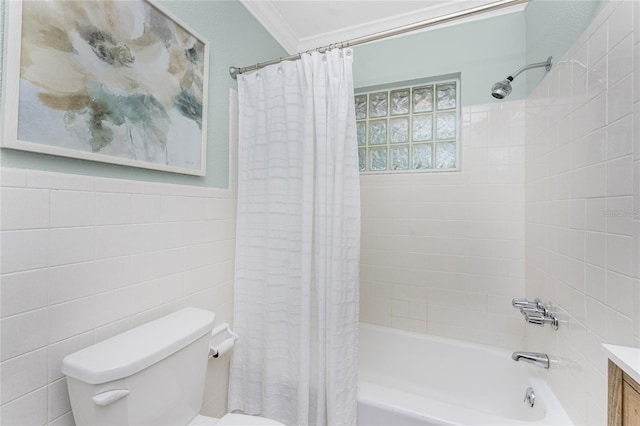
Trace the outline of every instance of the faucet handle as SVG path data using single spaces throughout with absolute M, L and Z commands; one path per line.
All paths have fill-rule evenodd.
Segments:
M 523 311 L 524 316 L 527 323 L 540 326 L 544 326 L 545 324 L 549 324 L 555 330 L 557 330 L 559 326 L 559 322 L 555 315 L 551 314 L 546 316 L 540 313 L 528 313 Z
M 550 313 L 544 305 L 540 304 L 538 306 L 534 307 L 532 307 L 524 306 L 520 308 L 520 312 L 524 315 L 536 315 L 538 314 L 547 317 L 551 314 Z
M 521 308 L 526 306 L 530 306 L 531 302 L 527 301 L 529 300 L 525 298 L 515 298 L 513 299 L 512 300 L 512 306 L 515 308 Z
M 512 305 L 514 308 L 518 308 L 523 309 L 521 308 L 539 309 L 544 308 L 544 306 L 540 300 L 539 298 L 534 299 L 532 302 L 525 298 L 515 298 L 513 299 L 512 300 Z

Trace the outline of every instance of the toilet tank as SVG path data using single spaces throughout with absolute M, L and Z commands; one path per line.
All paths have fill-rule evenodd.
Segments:
M 89 425 L 119 426 L 130 425 L 185 425 L 199 413 L 202 404 L 210 339 L 215 317 L 215 313 L 195 308 L 186 308 L 113 337 L 65 357 L 62 364 L 62 372 L 66 375 L 71 405 L 75 421 L 78 426 Z

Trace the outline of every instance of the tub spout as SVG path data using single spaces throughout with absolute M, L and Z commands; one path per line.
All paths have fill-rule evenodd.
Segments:
M 512 359 L 517 362 L 521 360 L 532 364 L 538 367 L 548 369 L 549 367 L 549 359 L 547 355 L 542 353 L 525 352 L 521 352 L 517 351 L 512 354 Z

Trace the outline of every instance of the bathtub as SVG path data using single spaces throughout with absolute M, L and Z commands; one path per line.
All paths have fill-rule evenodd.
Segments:
M 487 346 L 366 324 L 360 324 L 359 343 L 358 426 L 489 425 L 493 426 L 540 425 L 549 426 L 573 424 L 549 388 L 538 373 L 538 368 L 523 362 L 513 362 L 510 351 Z M 535 404 L 532 408 L 523 401 L 527 387 L 533 387 L 535 394 Z

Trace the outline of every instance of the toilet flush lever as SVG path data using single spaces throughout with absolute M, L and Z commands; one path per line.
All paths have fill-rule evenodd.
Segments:
M 100 393 L 92 397 L 92 399 L 96 405 L 101 406 L 105 406 L 115 402 L 127 396 L 130 391 L 125 389 L 115 389 L 117 390 L 112 390 Z

